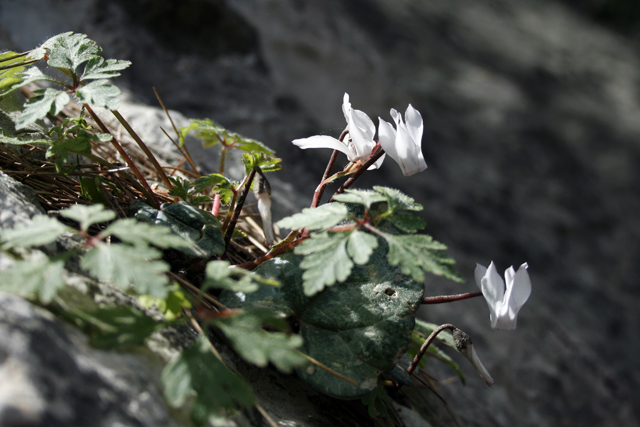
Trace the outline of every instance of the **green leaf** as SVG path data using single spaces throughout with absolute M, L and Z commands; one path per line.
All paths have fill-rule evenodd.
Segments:
M 162 374 L 162 380 L 167 400 L 173 407 L 180 407 L 189 397 L 193 397 L 191 404 L 191 416 L 193 423 L 199 426 L 205 424 L 210 417 L 214 417 L 220 414 L 225 410 L 233 410 L 239 406 L 250 407 L 254 404 L 253 390 L 245 383 L 243 379 L 228 368 L 212 354 L 209 342 L 203 334 L 198 339 L 191 348 L 185 350 L 175 359 L 166 366 Z
M 105 79 L 118 76 L 121 74 L 117 71 L 120 71 L 132 65 L 130 61 L 111 59 L 105 60 L 101 57 L 96 56 L 89 60 L 86 65 L 81 80 L 96 79 Z
M 419 211 L 423 210 L 423 206 L 415 202 L 415 200 L 396 189 L 380 186 L 373 186 L 374 190 L 386 197 L 389 205 L 389 211 L 392 213 L 398 211 L 404 210 Z
M 340 203 L 328 203 L 316 208 L 304 208 L 301 213 L 294 214 L 294 215 L 283 219 L 277 222 L 277 225 L 282 228 L 286 228 L 296 230 L 303 228 L 307 228 L 311 230 L 317 230 L 330 228 L 338 224 L 348 217 L 348 210 L 346 206 Z
M 114 235 L 123 241 L 135 245 L 152 245 L 163 248 L 167 248 L 184 249 L 189 247 L 190 243 L 183 238 L 173 233 L 170 228 L 162 225 L 151 225 L 147 223 L 141 222 L 133 218 L 118 220 L 110 225 L 100 234 L 105 235 Z
M 403 273 L 412 276 L 414 280 L 422 282 L 425 280 L 425 273 L 428 272 L 456 281 L 462 282 L 463 280 L 455 271 L 453 264 L 456 262 L 439 251 L 446 250 L 446 246 L 434 240 L 429 235 L 395 235 L 384 233 L 383 234 L 389 246 L 388 258 L 391 265 L 400 265 Z
M 244 153 L 242 156 L 242 160 L 245 167 L 245 173 L 247 174 L 254 168 L 260 168 L 264 172 L 273 172 L 281 169 L 281 164 L 280 166 L 281 159 L 273 156 L 264 152 L 251 152 L 249 153 Z
M 264 367 L 271 361 L 279 370 L 285 373 L 290 373 L 293 369 L 307 364 L 307 359 L 301 354 L 295 350 L 303 344 L 302 338 L 297 335 L 291 335 L 280 332 L 268 332 L 261 328 L 264 323 L 274 324 L 282 321 L 273 315 L 273 311 L 266 309 L 254 309 L 241 312 L 230 317 L 224 317 L 213 320 L 213 324 L 221 330 L 230 341 L 233 347 L 242 358 L 248 362 L 260 367 Z
M 16 247 L 24 247 L 26 248 L 45 245 L 53 242 L 62 234 L 69 229 L 57 220 L 44 215 L 38 215 L 33 217 L 31 221 L 20 224 L 12 229 L 0 230 L 0 238 L 2 249 L 8 249 Z
M 138 294 L 148 294 L 158 298 L 165 298 L 167 294 L 166 285 L 169 279 L 163 274 L 170 270 L 168 264 L 159 260 L 162 254 L 158 250 L 140 245 L 134 247 L 124 244 L 110 244 L 98 243 L 81 257 L 81 267 L 89 271 L 93 277 L 113 283 L 120 288 L 127 289 L 132 286 Z
M 364 205 L 367 209 L 370 209 L 373 203 L 384 202 L 388 199 L 383 195 L 373 191 L 365 190 L 345 190 L 345 193 L 334 196 L 334 199 L 344 203 L 353 203 L 360 204 Z
M 164 204 L 159 211 L 141 202 L 136 202 L 129 208 L 136 218 L 152 224 L 168 226 L 173 233 L 183 238 L 193 244 L 188 247 L 179 249 L 185 253 L 194 257 L 207 258 L 221 255 L 225 252 L 224 235 L 220 232 L 221 225 L 218 219 L 210 213 L 195 207 L 184 201 L 172 204 Z
M 301 351 L 357 383 L 353 384 L 319 368 L 298 370 L 299 376 L 315 388 L 329 395 L 349 399 L 362 397 L 375 389 L 380 373 L 391 371 L 410 345 L 415 321 L 415 312 L 419 308 L 423 293 L 423 284 L 401 274 L 399 268 L 390 266 L 383 247 L 379 247 L 374 253 L 366 266 L 355 266 L 349 278 L 343 283 L 339 283 L 310 298 L 304 294 L 302 284 L 301 257 L 289 253 L 263 263 L 256 269 L 256 273 L 278 279 L 283 285 L 277 288 L 264 286 L 257 291 L 249 294 L 223 291 L 219 300 L 228 307 L 249 309 L 259 307 L 268 308 L 298 324 L 300 334 L 304 341 Z
M 34 59 L 39 60 L 44 58 L 46 54 L 50 51 L 59 38 L 64 38 L 69 36 L 73 34 L 73 32 L 66 32 L 54 36 L 50 38 L 37 48 L 29 52 L 28 59 Z
M 49 50 L 49 59 L 47 62 L 49 66 L 61 69 L 65 69 L 74 74 L 78 66 L 100 54 L 101 48 L 92 40 L 88 39 L 86 35 L 77 33 L 64 33 L 50 39 L 41 46 Z
M 354 262 L 359 265 L 363 265 L 367 263 L 371 255 L 378 246 L 378 242 L 376 237 L 368 233 L 356 230 L 350 234 L 347 243 L 347 252 Z
M 173 196 L 178 197 L 185 201 L 188 201 L 189 195 L 189 190 L 191 187 L 191 182 L 185 178 L 179 177 L 168 177 L 173 186 L 171 190 L 169 191 L 169 195 Z
M 91 343 L 97 347 L 106 348 L 112 348 L 129 347 L 139 345 L 155 331 L 165 326 L 165 325 L 154 320 L 145 314 L 131 307 L 119 306 L 121 307 L 112 306 L 99 309 L 90 313 L 82 313 L 77 311 L 72 314 L 80 320 L 85 331 L 90 335 Z
M 179 286 L 175 283 L 170 287 L 166 298 L 162 299 L 157 298 L 147 295 L 142 295 L 138 298 L 143 308 L 148 308 L 155 305 L 157 309 L 163 313 L 165 320 L 172 321 L 183 315 L 183 309 L 192 309 L 192 304 Z
M 311 296 L 321 291 L 327 286 L 331 286 L 338 282 L 344 282 L 349 276 L 354 265 L 347 254 L 346 245 L 350 235 L 343 233 L 333 233 L 323 232 L 313 234 L 310 239 L 306 240 L 295 249 L 296 254 L 305 256 L 300 265 L 305 271 L 302 277 L 304 280 L 303 286 L 305 295 Z
M 40 119 L 44 118 L 47 114 L 56 115 L 63 109 L 66 104 L 70 102 L 70 98 L 67 93 L 56 89 L 48 88 L 46 89 L 39 89 L 34 91 L 35 96 L 31 98 L 26 102 L 24 111 L 18 118 L 16 122 L 16 130 L 22 129 Z
M 13 64 L 13 68 L 10 68 L 0 71 L 0 96 L 3 96 L 20 86 L 22 79 L 21 74 L 25 67 L 20 65 L 25 61 L 24 57 L 15 57 L 18 53 L 10 51 L 0 54 L 0 66 L 7 67 Z
M 210 288 L 225 289 L 236 292 L 241 292 L 248 293 L 256 291 L 260 284 L 275 286 L 281 285 L 277 280 L 273 280 L 268 278 L 263 278 L 256 274 L 239 268 L 230 268 L 230 263 L 227 261 L 210 261 L 206 267 L 206 273 L 205 280 L 202 286 L 202 291 Z
M 93 224 L 107 222 L 113 220 L 116 216 L 115 212 L 109 210 L 105 210 L 104 206 L 100 204 L 96 204 L 94 205 L 74 205 L 60 212 L 60 215 L 64 217 L 78 222 L 81 230 L 87 230 Z
M 233 182 L 223 175 L 214 173 L 197 178 L 193 183 L 194 191 L 199 193 L 207 189 L 212 187 L 229 188 L 229 189 L 233 187 Z
M 121 92 L 119 88 L 110 83 L 109 80 L 102 79 L 93 81 L 84 86 L 77 89 L 76 94 L 80 102 L 87 103 L 93 106 L 101 107 L 110 110 L 116 110 L 119 105 L 119 96 Z
M 180 128 L 180 145 L 184 144 L 184 140 L 188 132 L 195 131 L 195 136 L 201 139 L 204 147 L 208 147 L 223 143 L 228 146 L 234 147 L 246 152 L 259 153 L 263 153 L 271 155 L 276 154 L 274 151 L 259 141 L 244 137 L 236 133 L 230 131 L 209 119 L 202 120 L 192 120 L 190 125 L 187 127 Z M 268 171 L 263 168 L 264 173 Z
M 32 144 L 45 144 L 49 145 L 53 142 L 49 139 L 44 139 L 41 134 L 33 134 L 29 133 L 21 134 L 15 137 L 11 136 L 5 135 L 0 132 L 0 143 L 5 144 L 13 144 L 17 145 Z
M 31 298 L 37 295 L 42 303 L 47 304 L 52 300 L 58 290 L 65 285 L 62 276 L 64 269 L 64 261 L 52 259 L 45 256 L 36 260 L 28 260 L 18 261 L 11 267 L 0 272 L 0 290 L 16 294 L 24 297 Z
M 390 222 L 396 227 L 404 232 L 411 234 L 415 233 L 419 230 L 426 228 L 426 222 L 421 218 L 409 213 L 399 213 L 385 218 Z

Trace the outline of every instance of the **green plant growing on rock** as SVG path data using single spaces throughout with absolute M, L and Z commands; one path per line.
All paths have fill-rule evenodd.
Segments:
M 296 372 L 306 383 L 328 395 L 345 399 L 360 399 L 379 425 L 395 425 L 387 390 L 426 381 L 420 371 L 426 369 L 425 354 L 450 366 L 464 383 L 464 377 L 456 362 L 433 342 L 453 347 L 468 358 L 489 386 L 494 382 L 479 359 L 469 336 L 451 324 L 433 325 L 415 318 L 421 304 L 449 302 L 484 295 L 491 311 L 492 327 L 514 329 L 517 314 L 531 292 L 526 263 L 517 271 L 508 268 L 503 282 L 493 265 L 476 269 L 476 282 L 481 291 L 459 295 L 424 297 L 424 282 L 430 274 L 462 282 L 443 244 L 420 232 L 427 224 L 416 213 L 424 208 L 399 190 L 378 185 L 371 190 L 350 189 L 362 174 L 381 167 L 387 154 L 397 162 L 405 176 L 427 169 L 421 149 L 423 122 L 420 113 L 410 105 L 403 116 L 394 109 L 390 111 L 396 127 L 380 118 L 378 129 L 364 112 L 353 109 L 346 93 L 342 106 L 347 126 L 337 139 L 323 134 L 292 141 L 300 148 L 330 148 L 334 151 L 309 208 L 277 222 L 279 228 L 292 230 L 284 239 L 276 239 L 271 221 L 269 181 L 265 173 L 280 170 L 280 160 L 267 145 L 227 130 L 209 119 L 197 120 L 176 132 L 175 144 L 192 170 L 174 167 L 169 174 L 117 110 L 119 90 L 110 80 L 131 64 L 127 61 L 101 58 L 98 45 L 83 34 L 66 33 L 53 37 L 29 53 L 0 53 L 0 98 L 20 88 L 29 98 L 14 116 L 14 127 L 1 129 L 0 142 L 15 146 L 46 146 L 46 157 L 58 174 L 77 179 L 79 204 L 58 204 L 54 210 L 65 223 L 46 215 L 34 217 L 29 225 L 0 231 L 0 249 L 12 259 L 12 266 L 0 272 L 0 288 L 40 302 L 81 327 L 100 347 L 128 347 L 140 344 L 155 331 L 186 323 L 196 330 L 199 338 L 166 366 L 162 378 L 168 403 L 177 407 L 189 402 L 192 421 L 197 425 L 231 415 L 243 407 L 259 406 L 248 383 L 223 359 L 214 343 L 224 343 L 246 362 L 261 368 L 271 365 L 283 373 Z M 94 279 L 112 285 L 138 298 L 139 308 L 117 306 L 81 307 L 65 299 L 66 267 L 73 262 Z M 201 176 L 186 148 L 185 139 L 191 132 L 207 146 L 220 148 L 219 171 Z M 136 158 L 100 118 L 95 109 L 109 110 L 145 155 Z M 235 182 L 225 175 L 226 154 L 231 148 L 243 151 L 244 179 Z M 263 230 L 246 214 L 245 202 L 251 189 L 256 196 Z M 347 177 L 330 199 L 321 203 L 326 186 Z M 73 249 L 61 251 L 51 249 L 64 236 L 75 242 Z M 331 174 L 340 151 L 350 160 L 343 170 Z M 164 320 L 149 317 L 144 309 L 155 305 Z M 33 64 L 45 62 L 47 74 Z M 152 174 L 136 165 L 143 160 Z M 116 151 L 105 156 L 106 146 Z

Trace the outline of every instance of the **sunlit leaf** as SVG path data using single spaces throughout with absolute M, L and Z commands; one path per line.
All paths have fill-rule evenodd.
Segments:
M 119 96 L 121 92 L 119 88 L 118 88 L 109 82 L 111 81 L 102 79 L 103 80 L 95 80 L 77 89 L 76 94 L 80 102 L 87 103 L 93 106 L 101 107 L 110 110 L 114 110 L 118 108 L 119 104 Z
M 389 211 L 394 212 L 403 210 L 420 211 L 423 209 L 423 206 L 415 202 L 415 200 L 396 189 L 380 186 L 373 186 L 374 190 L 381 194 L 385 196 L 388 202 L 389 206 Z
M 317 230 L 330 228 L 338 224 L 348 217 L 348 210 L 346 206 L 340 203 L 329 203 L 316 208 L 304 208 L 301 213 L 298 213 L 278 221 L 277 225 L 282 228 L 286 228 L 294 230 L 305 228 L 312 230 Z
M 120 76 L 119 70 L 120 71 L 132 65 L 130 61 L 111 59 L 105 60 L 101 57 L 96 56 L 90 59 L 85 66 L 84 72 L 80 80 L 97 79 L 103 79 Z
M 115 212 L 109 210 L 105 210 L 104 206 L 99 204 L 93 205 L 74 205 L 60 212 L 60 215 L 66 218 L 71 219 L 79 223 L 81 230 L 87 230 L 93 224 L 107 222 L 113 220 L 116 216 Z
M 69 229 L 57 220 L 44 215 L 38 215 L 33 217 L 31 221 L 20 224 L 12 229 L 0 229 L 0 240 L 2 248 L 7 249 L 15 247 L 25 247 L 25 248 L 44 245 L 55 241 L 59 236 Z
M 21 129 L 38 120 L 44 118 L 47 114 L 56 115 L 70 102 L 70 98 L 68 94 L 60 90 L 49 88 L 44 89 L 39 89 L 34 91 L 34 96 L 27 101 L 23 112 L 16 121 L 16 129 Z
M 0 290 L 16 294 L 24 297 L 31 298 L 37 295 L 42 303 L 47 304 L 52 300 L 58 290 L 65 285 L 62 276 L 64 269 L 64 261 L 48 259 L 46 256 L 35 260 L 28 260 L 16 261 L 14 265 L 6 270 L 0 271 Z
M 373 203 L 383 202 L 387 200 L 384 195 L 373 191 L 367 190 L 346 190 L 345 193 L 339 194 L 334 196 L 335 200 L 345 203 L 355 203 L 364 205 L 368 210 Z
M 163 274 L 170 270 L 168 264 L 160 260 L 161 252 L 152 248 L 143 246 L 131 246 L 124 244 L 110 244 L 98 243 L 81 258 L 81 267 L 89 271 L 92 276 L 98 279 L 110 282 L 121 288 L 126 289 L 132 286 L 138 294 L 147 294 L 160 298 L 166 298 L 168 278 Z

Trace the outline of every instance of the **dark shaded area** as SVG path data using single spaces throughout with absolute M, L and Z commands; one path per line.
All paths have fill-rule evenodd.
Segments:
M 258 49 L 258 37 L 256 31 L 241 17 L 227 6 L 223 0 L 117 0 L 132 20 L 152 33 L 160 45 L 177 53 L 183 54 L 188 53 L 196 54 L 206 59 L 213 59 L 222 55 L 256 53 Z
M 558 0 L 568 5 L 593 20 L 623 34 L 634 38 L 640 35 L 640 2 L 633 0 Z

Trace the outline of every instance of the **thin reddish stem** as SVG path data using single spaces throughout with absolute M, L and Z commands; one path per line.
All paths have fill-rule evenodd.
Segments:
M 213 215 L 217 217 L 219 212 L 220 202 L 221 204 L 221 195 L 219 194 L 215 194 L 211 212 L 212 214 Z
M 112 136 L 111 142 L 129 166 L 140 182 L 146 192 L 150 202 L 154 205 L 155 208 L 159 208 L 160 204 L 148 183 L 133 161 L 118 142 L 114 136 Z M 83 105 L 104 133 L 111 133 L 98 116 L 86 102 Z
M 235 206 L 235 208 L 227 229 L 225 233 L 225 253 L 228 248 L 232 235 L 241 212 L 245 201 L 249 191 L 256 172 L 255 168 L 250 171 L 241 194 Z
M 261 264 L 273 258 L 289 251 L 293 249 L 311 236 L 305 236 L 296 239 L 288 244 L 275 247 L 267 254 L 253 261 L 241 264 L 236 265 L 232 266 L 236 268 L 241 268 L 247 270 L 251 270 L 255 268 Z
M 477 297 L 483 295 L 481 291 L 466 293 L 461 294 L 427 297 L 423 298 L 421 304 L 436 304 L 445 303 L 467 299 Z
M 328 202 L 333 202 L 333 198 L 335 195 L 343 193 L 347 189 L 371 166 L 385 153 L 383 149 L 379 148 L 377 152 L 370 157 L 368 161 L 363 164 L 336 192 Z

